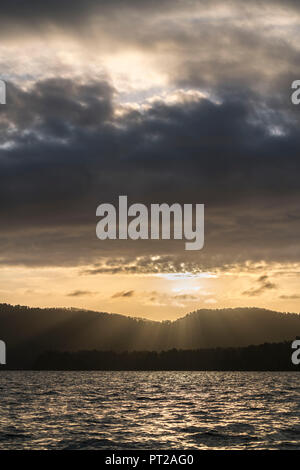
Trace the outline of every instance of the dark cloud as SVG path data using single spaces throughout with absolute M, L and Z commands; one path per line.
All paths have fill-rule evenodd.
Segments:
M 54 78 L 36 82 L 30 90 L 23 90 L 9 83 L 7 87 L 7 106 L 1 108 L 1 138 L 7 140 L 7 133 L 11 125 L 15 125 L 15 132 L 9 132 L 10 139 L 22 142 L 22 132 L 27 131 L 34 132 L 34 138 L 63 139 L 72 138 L 72 131 L 82 128 L 87 129 L 98 129 L 101 124 L 112 118 L 113 109 L 112 105 L 113 89 L 106 81 L 91 82 L 84 84 L 79 81 L 60 78 Z M 31 142 L 26 139 L 24 143 Z
M 72 297 L 90 296 L 95 295 L 95 292 L 80 290 L 75 290 L 75 291 L 68 293 L 67 296 Z
M 124 291 L 118 292 L 111 296 L 111 298 L 129 298 L 133 296 L 134 296 L 135 293 L 134 290 L 130 290 L 128 291 Z
M 121 17 L 127 13 L 134 12 L 142 14 L 147 11 L 155 16 L 162 15 L 165 11 L 188 10 L 199 8 L 204 10 L 211 9 L 219 5 L 230 7 L 238 7 L 244 12 L 252 10 L 240 0 L 186 0 L 183 2 L 180 0 L 129 0 L 131 1 L 115 0 L 111 3 L 104 0 L 54 0 L 50 3 L 37 0 L 29 0 L 25 2 L 21 0 L 1 0 L 3 23 L 5 20 L 18 21 L 25 24 L 31 24 L 37 21 L 48 23 L 55 22 L 59 24 L 70 23 L 78 21 L 84 22 L 86 18 L 94 16 L 95 14 L 106 15 L 113 14 Z M 297 0 L 267 0 L 263 2 L 260 0 L 254 0 L 251 2 L 252 6 L 263 8 L 270 7 L 298 8 Z
M 263 275 L 258 278 L 256 282 L 258 286 L 243 292 L 242 295 L 253 297 L 251 296 L 258 296 L 269 290 L 277 289 L 277 285 L 269 280 L 268 276 L 267 275 Z
M 96 30 L 107 28 L 116 34 L 122 29 L 122 24 L 126 25 L 125 30 L 137 25 L 137 21 L 141 21 L 144 15 L 153 13 L 159 9 L 161 13 L 166 10 L 171 11 L 177 8 L 182 9 L 181 1 L 177 0 L 145 0 L 141 1 L 137 0 L 130 0 L 130 2 L 125 2 L 121 0 L 115 0 L 111 3 L 104 0 L 54 0 L 50 3 L 37 0 L 31 0 L 24 2 L 21 0 L 3 0 L 0 23 L 1 27 L 1 35 L 4 37 L 17 37 L 21 35 L 34 36 L 43 33 L 50 34 L 61 32 L 65 35 L 70 34 L 74 36 L 79 34 L 88 36 L 93 35 L 96 20 Z
M 262 2 L 258 0 L 246 3 L 239 0 L 232 1 L 220 0 L 157 0 L 129 1 L 115 0 L 111 2 L 95 0 L 55 0 L 51 3 L 32 0 L 25 2 L 21 0 L 4 0 L 1 5 L 0 32 L 3 41 L 8 35 L 10 41 L 28 37 L 34 40 L 46 37 L 70 36 L 73 41 L 89 51 L 96 50 L 98 60 L 102 52 L 140 50 L 143 54 L 155 57 L 155 66 L 168 77 L 171 84 L 204 88 L 214 92 L 216 88 L 238 87 L 242 86 L 261 91 L 262 96 L 272 93 L 287 100 L 291 81 L 298 74 L 299 52 L 298 47 L 292 39 L 297 36 L 297 26 L 292 24 L 288 27 L 279 25 L 281 16 L 289 14 L 291 19 L 297 17 L 298 13 L 297 3 L 293 1 L 271 0 Z M 5 74 L 6 68 L 4 62 L 1 72 Z M 219 5 L 227 11 L 218 10 Z
M 199 300 L 199 297 L 195 296 L 196 295 L 184 294 L 179 294 L 174 296 L 173 295 L 173 299 L 177 300 L 186 301 L 192 301 Z
M 121 117 L 115 115 L 114 89 L 108 81 L 79 83 L 74 80 L 58 78 L 37 82 L 27 91 L 8 83 L 8 105 L 0 107 L 0 172 L 1 262 L 5 264 L 47 264 L 76 265 L 95 263 L 100 257 L 125 256 L 133 257 L 138 253 L 145 256 L 138 265 L 112 266 L 95 266 L 89 273 L 114 272 L 142 272 L 153 268 L 179 272 L 183 254 L 188 263 L 194 261 L 205 268 L 219 266 L 225 263 L 243 262 L 247 259 L 300 260 L 298 205 L 300 193 L 298 177 L 300 169 L 299 152 L 300 148 L 299 117 L 288 107 L 284 108 L 268 97 L 263 103 L 261 96 L 244 87 L 216 90 L 221 98 L 219 103 L 206 99 L 170 105 L 158 100 L 146 111 L 130 111 Z M 101 242 L 95 238 L 96 208 L 102 201 L 116 203 L 119 194 L 127 194 L 130 202 L 185 202 L 206 204 L 206 238 L 204 252 L 186 254 L 182 242 L 137 243 L 133 242 Z M 156 253 L 171 257 L 162 267 L 158 261 L 152 267 L 149 257 Z
M 295 300 L 300 299 L 300 295 L 298 294 L 292 294 L 290 295 L 282 295 L 279 297 L 280 299 L 289 300 Z
M 39 2 L 39 0 L 29 0 L 25 3 L 21 0 L 2 0 L 2 13 L 4 18 L 10 18 L 14 20 L 19 19 L 20 21 L 29 22 L 35 19 L 47 22 L 52 19 L 61 22 L 71 22 L 75 19 L 83 21 L 88 16 L 93 16 L 96 12 L 106 14 L 110 12 L 121 12 L 133 10 L 142 11 L 146 9 L 152 10 L 156 6 L 160 6 L 162 9 L 179 6 L 180 2 L 177 0 L 132 0 L 128 3 L 121 0 L 115 0 L 112 2 L 107 2 L 104 0 L 54 0 L 50 3 L 44 2 Z M 187 5 L 192 3 L 188 0 Z

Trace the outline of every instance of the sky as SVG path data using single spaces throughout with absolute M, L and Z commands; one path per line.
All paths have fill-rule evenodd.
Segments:
M 110 2 L 91 0 L 38 1 L 2 0 L 0 18 L 0 78 L 7 82 L 7 104 L 0 107 L 0 302 L 36 306 L 76 307 L 124 314 L 158 320 L 172 320 L 196 309 L 255 306 L 293 312 L 300 312 L 300 186 L 299 181 L 300 159 L 299 107 L 291 104 L 291 83 L 300 77 L 300 12 L 296 1 L 242 1 L 114 0 Z M 103 202 L 116 203 L 119 195 L 127 195 L 130 203 L 205 203 L 205 245 L 201 251 L 186 252 L 182 241 L 100 241 L 96 236 L 96 207 Z

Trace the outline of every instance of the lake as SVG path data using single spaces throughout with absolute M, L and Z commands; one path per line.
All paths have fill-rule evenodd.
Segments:
M 103 449 L 107 450 L 142 449 L 162 450 L 173 449 L 300 449 L 300 374 L 293 372 L 100 372 L 45 372 L 1 371 L 0 376 L 1 402 L 0 407 L 0 449 Z

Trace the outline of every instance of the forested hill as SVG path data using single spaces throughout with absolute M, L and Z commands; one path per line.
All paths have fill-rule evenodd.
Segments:
M 30 367 L 41 353 L 48 351 L 79 351 L 86 350 L 135 351 L 157 351 L 173 349 L 193 349 L 223 347 L 239 347 L 258 344 L 289 341 L 300 335 L 300 314 L 287 314 L 255 308 L 217 309 L 219 310 L 205 309 L 193 312 L 173 322 L 156 322 L 119 315 L 84 310 L 51 308 L 43 309 L 0 304 L 0 339 L 6 342 L 7 350 L 7 365 L 11 367 Z
M 238 348 L 222 348 L 191 350 L 179 350 L 175 349 L 161 352 L 151 351 L 120 352 L 104 351 L 54 352 L 46 352 L 40 355 L 34 365 L 35 370 L 118 370 L 150 370 L 161 371 L 165 370 L 212 371 L 300 371 L 300 365 L 293 364 L 292 355 L 295 351 L 291 346 L 291 341 L 281 343 L 268 343 Z M 296 351 L 297 359 L 300 354 Z

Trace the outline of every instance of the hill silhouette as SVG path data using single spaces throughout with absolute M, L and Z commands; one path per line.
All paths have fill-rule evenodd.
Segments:
M 0 338 L 7 343 L 7 366 L 14 368 L 29 368 L 44 351 L 67 351 L 72 352 L 86 350 L 111 351 L 119 352 L 126 351 L 156 351 L 169 350 L 174 348 L 182 350 L 223 347 L 237 347 L 289 341 L 300 335 L 300 314 L 286 314 L 258 308 L 206 309 L 195 311 L 175 321 L 157 322 L 115 314 L 76 309 L 45 308 L 45 309 L 0 304 Z

